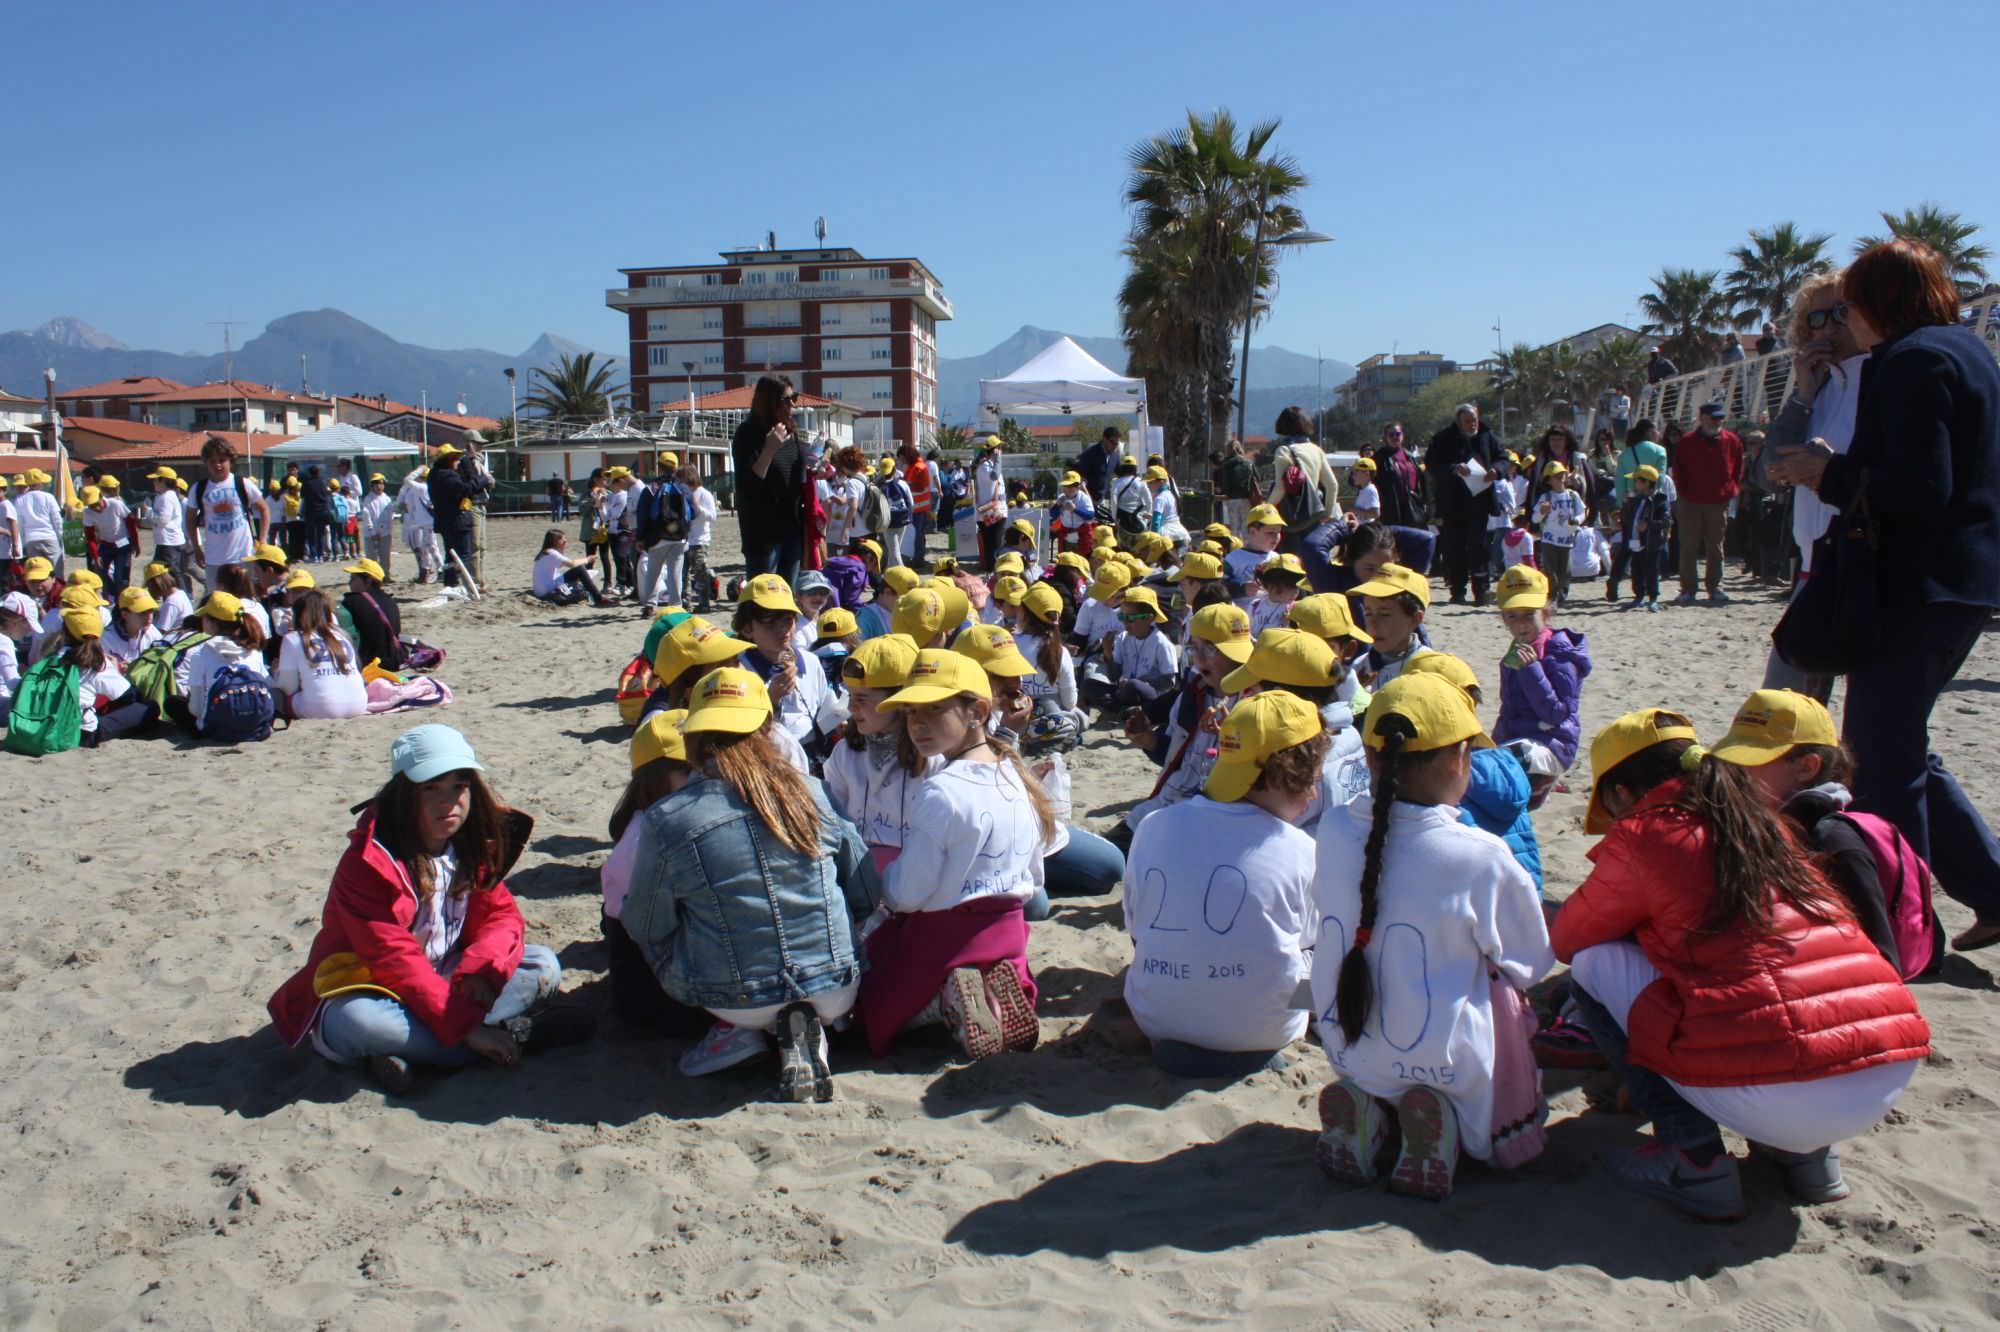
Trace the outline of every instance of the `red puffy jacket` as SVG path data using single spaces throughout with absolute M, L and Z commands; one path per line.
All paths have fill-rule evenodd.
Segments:
M 1662 976 L 1642 992 L 1627 1018 L 1631 1061 L 1688 1086 L 1736 1086 L 1807 1081 L 1928 1054 L 1930 1033 L 1911 992 L 1851 919 L 1815 922 L 1781 901 L 1774 910 L 1772 935 L 1699 932 L 1714 893 L 1714 859 L 1705 822 L 1671 805 L 1686 785 L 1679 778 L 1654 790 L 1592 849 L 1592 874 L 1563 905 L 1550 930 L 1554 952 L 1563 962 L 1592 945 L 1634 939 Z
M 319 929 L 304 965 L 268 1001 L 267 1008 L 277 1032 L 289 1045 L 296 1045 L 309 1033 L 321 1002 L 314 977 L 326 961 L 346 953 L 368 970 L 364 984 L 390 992 L 447 1046 L 456 1045 L 487 1012 L 463 993 L 464 982 L 483 974 L 498 990 L 515 973 L 523 955 L 524 923 L 510 891 L 500 882 L 472 891 L 459 940 L 460 958 L 449 981 L 437 972 L 412 932 L 420 904 L 404 866 L 374 837 L 375 809 L 371 802 L 350 834 L 350 845 L 336 867 Z M 504 875 L 525 843 L 532 822 L 524 815 L 508 810 L 508 845 L 499 874 Z M 350 985 L 362 978 L 353 966 L 340 967 Z

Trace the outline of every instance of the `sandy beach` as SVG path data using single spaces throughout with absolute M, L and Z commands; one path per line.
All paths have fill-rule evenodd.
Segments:
M 1999 951 L 1953 959 L 1918 991 L 1937 1049 L 1888 1123 L 1843 1148 L 1850 1201 L 1793 1209 L 1771 1176 L 1746 1166 L 1754 1215 L 1736 1227 L 1701 1228 L 1618 1191 L 1592 1157 L 1636 1138 L 1637 1120 L 1587 1110 L 1578 1078 L 1554 1075 L 1550 1151 L 1516 1176 L 1462 1169 L 1457 1196 L 1440 1206 L 1331 1184 L 1311 1164 L 1324 1056 L 1298 1045 L 1289 1068 L 1226 1086 L 1170 1079 L 1091 1016 L 1119 992 L 1130 951 L 1116 898 L 1065 901 L 1033 937 L 1044 1039 L 1040 1049 L 967 1066 L 941 1039 L 872 1063 L 857 1044 L 835 1044 L 833 1105 L 775 1105 L 768 1064 L 689 1081 L 673 1067 L 680 1046 L 620 1026 L 604 993 L 596 869 L 610 849 L 605 823 L 628 773 L 612 685 L 646 628 L 636 609 L 551 608 L 525 596 L 542 522 L 495 521 L 488 601 L 426 611 L 403 583 L 405 631 L 444 647 L 456 704 L 439 712 L 296 725 L 263 744 L 220 750 L 158 737 L 38 760 L 1 756 L 0 986 L 2 1322 L 25 1328 L 564 1325 L 1330 1325 L 1381 1330 L 1430 1326 L 1965 1327 L 2000 1319 Z M 503 798 L 536 818 L 534 841 L 511 880 L 535 941 L 559 951 L 567 996 L 604 1016 L 597 1039 L 508 1070 L 473 1067 L 399 1101 L 272 1034 L 263 1002 L 304 957 L 355 804 L 384 780 L 391 737 L 426 720 L 462 729 Z M 1596 667 L 1584 690 L 1584 735 L 1633 706 L 1676 704 L 1715 737 L 1762 675 L 1776 592 L 1734 576 L 1732 606 L 1633 615 L 1585 599 L 1559 622 L 1588 633 Z M 1990 816 L 2000 812 L 2000 644 L 1988 636 L 1935 714 L 1936 746 Z M 1101 829 L 1150 788 L 1155 770 L 1106 730 L 1072 756 L 1079 820 Z M 1587 761 L 1537 817 L 1552 893 L 1563 895 L 1586 874 Z M 1506 640 L 1495 612 L 1441 606 L 1430 634 L 1492 681 Z M 734 520 L 723 518 L 718 563 L 734 559 Z M 1940 898 L 1948 930 L 1970 915 Z

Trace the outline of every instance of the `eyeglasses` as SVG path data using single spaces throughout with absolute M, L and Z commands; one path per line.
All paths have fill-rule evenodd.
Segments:
M 1849 306 L 1844 302 L 1823 310 L 1809 311 L 1806 316 L 1806 323 L 1809 330 L 1817 331 L 1824 328 L 1830 323 L 1836 323 L 1845 326 L 1849 321 Z
M 1403 437 L 1404 431 L 1400 428 L 1393 428 L 1385 432 L 1388 437 Z

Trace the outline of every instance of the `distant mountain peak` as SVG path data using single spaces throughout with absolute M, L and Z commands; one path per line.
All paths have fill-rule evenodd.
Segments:
M 59 316 L 49 320 L 33 331 L 31 335 L 64 347 L 82 350 L 129 350 L 125 344 L 75 316 Z

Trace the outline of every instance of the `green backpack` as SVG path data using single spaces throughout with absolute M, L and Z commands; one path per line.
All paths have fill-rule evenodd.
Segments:
M 209 640 L 211 635 L 196 630 L 170 642 L 158 643 L 146 649 L 133 660 L 126 673 L 128 681 L 136 696 L 153 704 L 156 709 L 163 709 L 166 702 L 177 695 L 176 672 L 179 663 L 188 652 Z
M 4 750 L 33 757 L 75 749 L 80 745 L 82 732 L 78 669 L 63 653 L 38 660 L 21 677 L 9 717 Z

